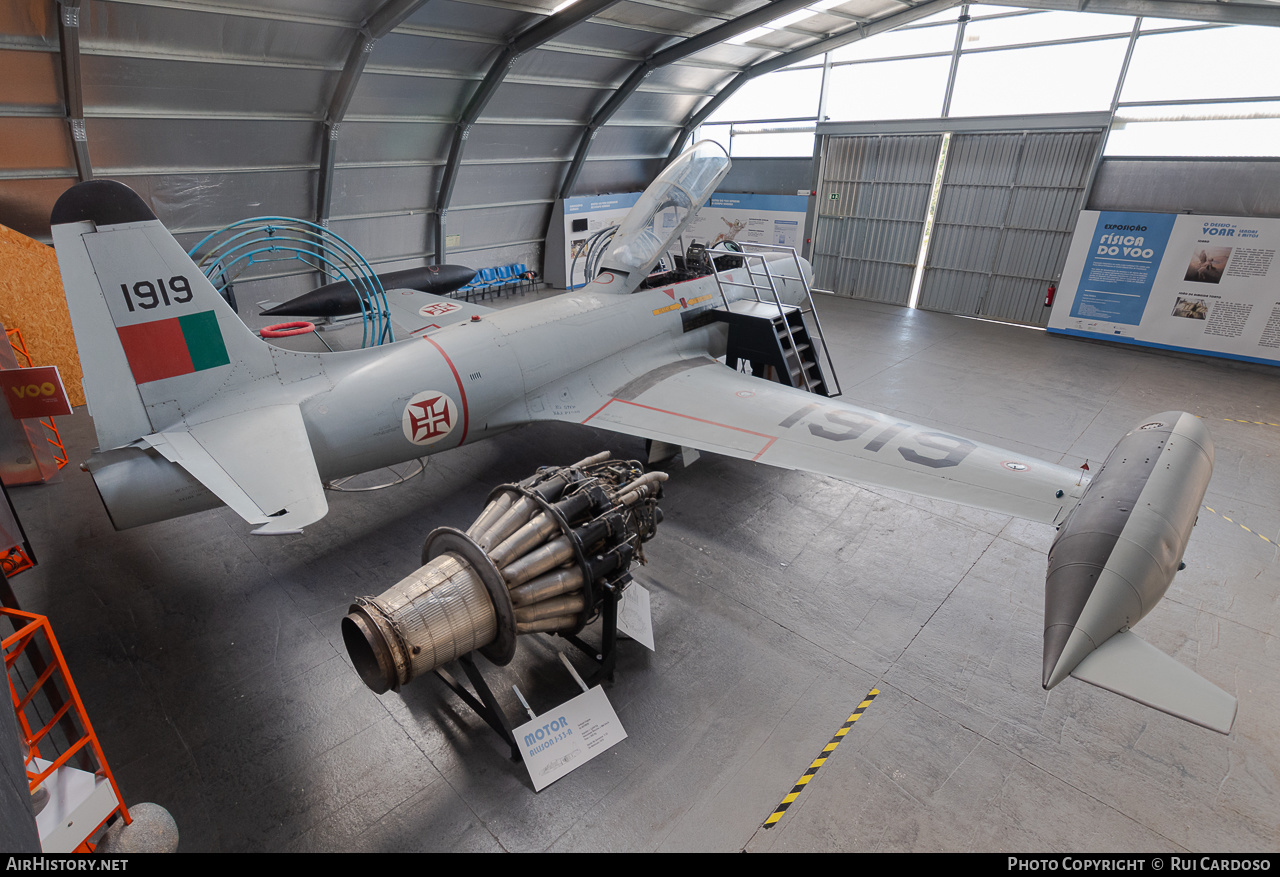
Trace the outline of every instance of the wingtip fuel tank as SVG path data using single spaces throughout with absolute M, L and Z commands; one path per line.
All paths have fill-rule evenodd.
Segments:
M 1050 550 L 1046 583 L 1043 670 L 1043 686 L 1050 690 L 1070 674 L 1178 716 L 1226 732 L 1235 713 L 1234 699 L 1202 679 L 1207 694 L 1186 698 L 1187 684 L 1176 686 L 1183 694 L 1177 703 L 1169 701 L 1174 692 L 1157 677 L 1185 669 L 1160 652 L 1149 675 L 1132 674 L 1139 649 L 1151 649 L 1128 632 L 1164 596 L 1181 562 L 1213 469 L 1213 443 L 1204 422 L 1185 412 L 1165 412 L 1145 420 L 1121 438 L 1063 525 Z M 1214 701 L 1211 720 L 1204 715 L 1204 700 Z

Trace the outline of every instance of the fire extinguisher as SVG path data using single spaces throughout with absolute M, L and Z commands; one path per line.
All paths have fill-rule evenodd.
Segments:
M 1044 307 L 1051 307 L 1053 303 L 1056 293 L 1056 285 L 1057 281 L 1053 281 L 1048 285 L 1044 302 Z

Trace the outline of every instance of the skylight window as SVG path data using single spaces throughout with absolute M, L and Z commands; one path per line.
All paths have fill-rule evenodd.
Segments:
M 766 35 L 774 31 L 803 21 L 843 3 L 848 0 L 823 0 L 810 6 L 784 15 L 771 21 L 767 24 L 753 29 L 730 39 L 726 41 L 733 44 L 741 45 Z

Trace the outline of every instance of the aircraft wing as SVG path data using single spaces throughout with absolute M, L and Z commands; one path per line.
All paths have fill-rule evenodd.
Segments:
M 617 388 L 582 422 L 591 426 L 781 467 L 833 476 L 865 484 L 893 488 L 1046 523 L 1060 523 L 1079 498 L 1088 482 L 1079 470 L 1048 463 L 814 394 L 740 373 L 706 356 L 661 366 Z
M 261 524 L 254 534 L 271 535 L 295 533 L 327 514 L 327 504 L 301 414 L 296 405 L 273 405 L 232 414 L 187 428 L 175 428 L 147 436 L 141 440 L 184 469 L 251 524 Z

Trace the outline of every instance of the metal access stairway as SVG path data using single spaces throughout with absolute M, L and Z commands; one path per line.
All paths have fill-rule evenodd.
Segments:
M 841 392 L 813 302 L 812 293 L 794 248 L 760 244 L 741 244 L 741 266 L 727 267 L 735 260 L 726 260 L 722 251 L 712 251 L 716 278 L 723 304 L 712 311 L 714 318 L 730 326 L 725 362 L 732 368 L 741 369 L 745 365 L 753 375 L 824 396 L 838 396 Z M 807 306 L 802 307 L 783 303 L 778 291 L 778 282 L 797 279 L 804 287 Z M 751 290 L 751 295 L 732 302 L 725 290 L 745 287 Z M 791 258 L 771 261 L 766 256 L 779 252 L 788 253 Z M 730 271 L 740 275 L 745 270 L 746 280 L 731 280 L 727 275 Z M 812 317 L 812 331 L 806 316 Z

